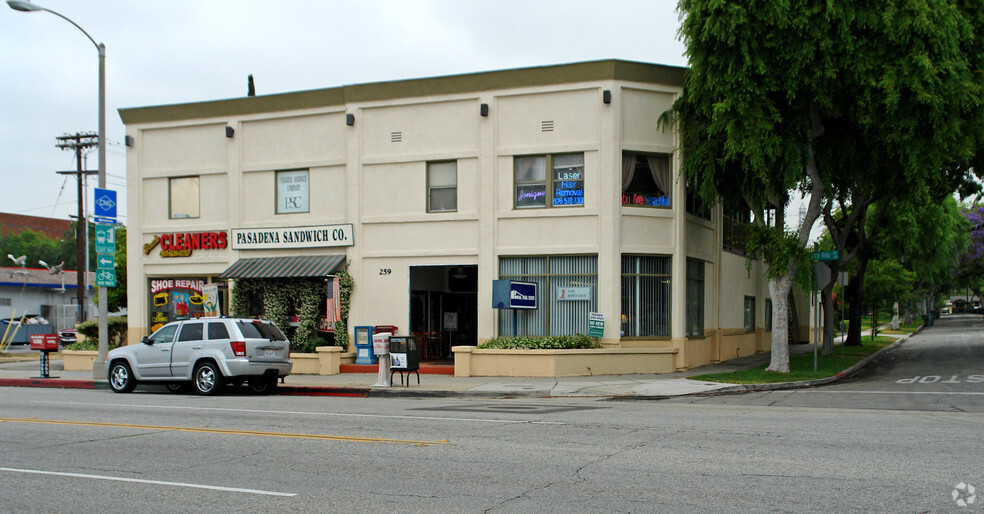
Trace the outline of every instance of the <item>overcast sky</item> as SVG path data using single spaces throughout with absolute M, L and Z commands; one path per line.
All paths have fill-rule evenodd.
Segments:
M 248 74 L 253 74 L 258 95 L 394 80 L 613 58 L 685 66 L 675 0 L 611 0 L 604 2 L 581 0 L 398 0 L 263 0 L 38 0 L 34 3 L 70 18 L 107 48 L 107 184 L 125 198 L 124 128 L 116 111 L 120 108 L 224 99 L 246 95 Z M 0 177 L 0 212 L 62 218 L 77 212 L 75 176 L 56 175 L 55 171 L 76 169 L 72 151 L 55 148 L 57 135 L 97 130 L 98 64 L 96 48 L 81 32 L 63 19 L 46 12 L 23 13 L 0 3 Z M 95 149 L 87 157 L 87 169 L 98 169 Z

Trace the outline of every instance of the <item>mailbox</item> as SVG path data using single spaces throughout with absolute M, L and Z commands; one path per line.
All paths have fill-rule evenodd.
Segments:
M 30 350 L 53 351 L 58 351 L 59 348 L 57 334 L 30 334 Z

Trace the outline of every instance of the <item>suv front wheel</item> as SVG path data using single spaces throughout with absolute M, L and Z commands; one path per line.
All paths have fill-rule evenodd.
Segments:
M 216 364 L 212 362 L 204 362 L 196 367 L 193 380 L 194 386 L 197 392 L 202 395 L 213 395 L 218 393 L 222 388 L 224 384 L 224 380 L 222 375 Z
M 112 390 L 117 393 L 127 393 L 132 392 L 136 385 L 136 381 L 128 364 L 124 361 L 118 361 L 113 364 L 110 369 L 108 379 L 110 383 Z

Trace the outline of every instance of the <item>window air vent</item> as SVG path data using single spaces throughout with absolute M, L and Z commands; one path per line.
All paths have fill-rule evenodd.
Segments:
M 551 119 L 547 121 L 541 121 L 541 131 L 544 132 L 550 132 L 554 131 L 554 123 Z
M 402 133 L 401 131 L 397 131 L 395 132 L 391 132 L 390 137 L 390 141 L 394 143 L 402 142 Z

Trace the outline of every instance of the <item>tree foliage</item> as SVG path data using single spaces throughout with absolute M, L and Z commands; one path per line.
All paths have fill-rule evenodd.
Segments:
M 862 250 L 866 208 L 881 198 L 909 198 L 915 193 L 939 200 L 963 183 L 981 141 L 980 118 L 981 69 L 980 42 L 975 34 L 981 2 L 951 2 L 944 0 L 889 0 L 873 3 L 844 0 L 770 0 L 752 3 L 735 0 L 681 0 L 678 5 L 683 17 L 681 32 L 691 64 L 683 93 L 667 120 L 679 122 L 683 141 L 683 167 L 689 181 L 707 201 L 721 200 L 727 208 L 751 209 L 762 230 L 774 232 L 771 236 L 759 236 L 759 254 L 768 266 L 774 308 L 772 370 L 788 370 L 783 299 L 803 259 L 789 244 L 795 242 L 802 252 L 822 205 L 839 205 L 845 225 L 832 225 L 833 239 L 847 260 Z M 806 215 L 793 234 L 785 233 L 782 213 L 791 190 L 810 195 Z M 776 209 L 776 224 L 764 224 L 769 210 Z M 859 295 L 865 267 L 860 267 L 856 285 Z

